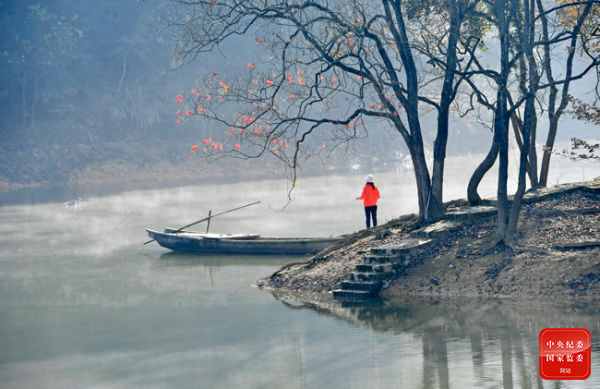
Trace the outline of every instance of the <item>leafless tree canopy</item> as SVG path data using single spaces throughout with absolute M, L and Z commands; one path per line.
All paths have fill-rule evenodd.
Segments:
M 192 115 L 201 115 L 222 124 L 226 131 L 222 139 L 205 139 L 206 153 L 216 157 L 224 155 L 248 158 L 272 153 L 292 168 L 292 182 L 303 157 L 346 144 L 384 126 L 396 130 L 402 137 L 410 153 L 417 184 L 420 217 L 426 221 L 440 220 L 445 210 L 442 201 L 444 169 L 451 105 L 456 102 L 465 107 L 465 114 L 484 107 L 494 112 L 494 143 L 483 168 L 476 175 L 484 175 L 499 154 L 501 163 L 498 198 L 506 200 L 506 176 L 508 129 L 510 120 L 523 150 L 521 164 L 531 172 L 537 172 L 534 143 L 538 114 L 547 108 L 556 119 L 565 110 L 557 88 L 567 97 L 569 83 L 581 78 L 598 64 L 594 54 L 594 34 L 589 20 L 598 10 L 598 0 L 553 3 L 540 0 L 393 0 L 305 1 L 175 0 L 182 12 L 171 22 L 177 31 L 179 59 L 192 62 L 204 52 L 216 50 L 227 39 L 234 36 L 254 36 L 258 49 L 271 55 L 268 65 L 250 62 L 240 78 L 224 80 L 216 73 L 207 76 L 206 85 L 192 90 L 190 96 L 180 96 L 180 100 L 190 103 L 193 108 L 179 114 L 182 121 Z M 437 123 L 433 148 L 424 145 L 420 117 L 427 110 L 437 114 Z M 558 73 L 551 61 L 553 49 L 566 45 L 571 48 L 558 64 L 566 66 L 566 72 Z M 590 59 L 583 69 L 574 70 L 572 63 L 576 47 Z M 500 41 L 499 56 L 490 56 L 488 44 L 496 39 Z M 429 169 L 425 156 L 425 149 L 433 149 L 433 166 Z M 506 209 L 507 201 L 500 201 L 500 208 Z M 476 192 L 477 181 L 470 189 Z
M 417 181 L 421 214 L 430 218 L 439 218 L 444 209 L 441 202 L 443 169 L 447 136 L 449 107 L 464 79 L 456 73 L 467 74 L 485 29 L 485 22 L 478 12 L 481 2 L 468 0 L 444 2 L 356 1 L 177 1 L 187 13 L 174 24 L 180 28 L 179 57 L 184 61 L 194 60 L 201 52 L 215 50 L 228 37 L 260 32 L 255 41 L 270 51 L 273 59 L 272 68 L 262 72 L 251 62 L 246 76 L 225 85 L 214 85 L 213 94 L 221 87 L 216 100 L 211 94 L 209 104 L 204 93 L 196 93 L 195 112 L 221 122 L 230 129 L 229 142 L 212 146 L 242 157 L 259 156 L 266 152 L 273 153 L 295 170 L 303 153 L 311 154 L 367 135 L 367 129 L 374 130 L 382 126 L 391 127 L 400 133 L 410 151 Z M 436 164 L 432 176 L 427 167 L 419 117 L 425 109 L 438 111 L 438 138 L 436 142 Z M 237 114 L 223 115 L 223 103 L 234 104 Z M 309 135 L 316 135 L 319 141 L 311 143 Z

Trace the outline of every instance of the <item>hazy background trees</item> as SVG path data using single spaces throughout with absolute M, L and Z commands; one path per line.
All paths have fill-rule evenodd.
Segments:
M 197 158 L 189 159 L 192 146 L 202 141 L 205 132 L 216 131 L 212 122 L 177 123 L 177 95 L 187 93 L 206 75 L 216 71 L 222 76 L 236 77 L 248 62 L 269 64 L 269 56 L 256 50 L 260 47 L 253 37 L 232 41 L 199 61 L 180 67 L 173 56 L 175 38 L 165 22 L 174 4 L 167 0 L 82 2 L 74 0 L 44 2 L 32 0 L 16 1 L 0 1 L 1 32 L 0 112 L 3 119 L 0 129 L 0 190 L 32 185 L 57 185 L 138 179 L 149 182 L 177 180 L 181 183 L 204 182 L 208 175 L 251 176 L 252 171 L 232 162 L 209 167 Z M 369 138 L 348 156 L 343 150 L 335 152 L 324 164 L 317 160 L 304 166 L 303 174 L 323 174 L 325 167 L 350 171 L 350 165 L 361 165 L 364 170 L 372 167 L 390 170 L 395 162 L 404 163 L 403 152 L 376 138 Z M 280 171 L 271 160 L 253 162 L 254 166 Z
M 187 158 L 181 147 L 192 142 L 193 133 L 181 127 L 173 131 L 175 96 L 183 83 L 179 77 L 191 77 L 192 71 L 170 72 L 170 49 L 166 36 L 158 31 L 158 17 L 167 3 L 160 1 L 137 2 L 127 1 L 84 2 L 68 0 L 47 1 L 0 1 L 1 35 L 0 110 L 3 119 L 0 132 L 0 182 L 7 187 L 23 184 L 65 184 L 84 175 L 87 169 L 106 169 L 105 179 L 112 171 L 128 180 L 129 168 L 165 162 L 178 163 Z

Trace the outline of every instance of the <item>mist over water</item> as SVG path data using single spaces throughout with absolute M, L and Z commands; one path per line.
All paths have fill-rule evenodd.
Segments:
M 259 28 L 222 44 L 219 49 L 184 67 L 174 68 L 173 33 L 160 19 L 171 16 L 173 1 L 0 1 L 3 56 L 2 69 L 0 151 L 0 388 L 459 388 L 600 388 L 600 314 L 596 306 L 560 307 L 495 302 L 410 300 L 396 305 L 378 303 L 364 306 L 318 305 L 283 299 L 252 286 L 259 279 L 302 257 L 193 255 L 172 253 L 147 240 L 145 229 L 177 228 L 213 214 L 256 201 L 262 203 L 212 220 L 210 232 L 287 236 L 332 236 L 364 229 L 364 212 L 359 197 L 366 174 L 373 173 L 381 194 L 378 213 L 379 224 L 418 210 L 414 176 L 409 166 L 389 167 L 397 161 L 407 161 L 401 135 L 380 121 L 369 125 L 369 136 L 351 147 L 337 163 L 352 163 L 343 174 L 307 178 L 301 175 L 288 205 L 288 183 L 281 179 L 168 188 L 152 187 L 156 173 L 163 179 L 203 181 L 200 160 L 189 149 L 207 138 L 223 137 L 221 129 L 210 121 L 178 120 L 182 107 L 177 98 L 202 85 L 205 74 L 229 85 L 249 73 L 248 62 L 265 76 L 274 68 L 269 45 L 260 45 L 254 32 L 271 33 L 273 28 Z M 544 382 L 537 373 L 537 335 L 543 327 L 587 327 L 592 333 L 593 376 L 585 382 Z M 452 113 L 447 153 L 486 153 L 492 134 L 478 123 Z M 466 197 L 466 183 L 482 155 L 447 158 L 444 201 Z M 553 159 L 549 184 L 590 179 L 600 175 L 600 164 Z M 60 187 L 4 193 L 4 185 L 17 188 L 22 185 L 105 182 L 116 177 L 130 177 L 149 186 L 149 191 L 125 183 L 121 188 Z M 597 128 L 565 117 L 556 140 L 597 137 Z M 425 148 L 434 145 L 436 115 L 424 112 L 421 118 Z M 495 197 L 496 173 L 493 169 L 479 187 L 482 197 Z M 510 191 L 516 190 L 516 159 L 512 145 Z M 324 154 L 323 172 L 344 171 Z M 589 92 L 585 80 L 569 89 L 575 97 Z M 545 140 L 548 122 L 538 117 L 538 140 Z M 237 165 L 222 164 L 220 171 L 238 171 Z M 492 40 L 489 56 L 499 53 Z M 366 172 L 365 165 L 382 168 Z M 192 229 L 205 230 L 205 222 Z
M 262 203 L 212 220 L 211 232 L 293 236 L 327 236 L 353 232 L 364 227 L 362 203 L 355 200 L 362 190 L 365 173 L 301 179 L 287 207 L 287 183 L 277 180 L 125 192 L 108 196 L 85 196 L 75 205 L 67 207 L 63 202 L 0 206 L 0 381 L 3 388 L 43 387 L 48 388 L 83 387 L 121 388 L 140 387 L 246 388 L 251 387 L 339 387 L 408 388 L 555 387 L 553 383 L 540 380 L 537 371 L 537 335 L 542 328 L 564 326 L 587 327 L 592 333 L 593 376 L 585 382 L 562 382 L 560 387 L 591 388 L 600 386 L 599 319 L 597 310 L 582 308 L 525 307 L 503 303 L 411 301 L 402 306 L 376 305 L 359 307 L 319 306 L 274 298 L 269 292 L 252 287 L 256 280 L 301 257 L 190 255 L 172 253 L 154 244 L 144 246 L 146 228 L 180 227 L 214 213 L 256 201 Z M 409 170 L 374 173 L 382 195 L 379 205 L 380 223 L 417 210 L 413 176 Z M 470 172 L 464 159 L 449 159 L 444 199 L 462 198 Z M 600 175 L 599 165 L 564 162 L 554 170 L 550 183 L 587 180 Z M 495 179 L 492 173 L 482 184 L 480 192 L 485 197 L 494 195 Z M 204 222 L 193 228 L 204 231 Z

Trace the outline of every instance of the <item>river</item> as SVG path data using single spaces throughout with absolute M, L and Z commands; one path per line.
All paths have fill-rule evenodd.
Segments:
M 297 257 L 189 255 L 173 254 L 155 244 L 144 245 L 146 228 L 179 227 L 212 213 L 259 200 L 261 204 L 214 219 L 210 229 L 215 232 L 250 232 L 262 234 L 328 236 L 362 229 L 363 215 L 361 204 L 354 198 L 360 194 L 364 173 L 300 180 L 292 203 L 286 206 L 286 183 L 279 180 L 125 192 L 102 196 L 73 192 L 72 198 L 83 197 L 76 205 L 66 207 L 62 198 L 33 204 L 0 205 L 0 388 L 330 388 L 600 388 L 600 312 L 595 305 L 490 301 L 438 301 L 413 299 L 402 302 L 377 302 L 369 305 L 347 306 L 330 301 L 318 304 L 280 298 L 253 286 L 257 279 L 269 274 Z M 592 376 L 584 381 L 544 381 L 537 372 L 537 342 L 539 331 L 547 327 L 587 327 L 592 333 Z M 401 171 L 376 174 L 376 183 L 381 187 L 380 222 L 417 210 L 411 174 Z M 464 183 L 460 180 L 447 184 L 447 199 L 463 197 Z M 593 167 L 572 177 L 554 178 L 555 182 L 594 177 Z M 493 179 L 481 188 L 484 195 L 493 195 Z

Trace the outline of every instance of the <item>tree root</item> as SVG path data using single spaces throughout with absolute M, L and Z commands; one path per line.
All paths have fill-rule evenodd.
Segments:
M 529 252 L 531 252 L 541 254 L 549 254 L 549 250 L 547 248 L 539 246 L 531 245 L 529 245 L 514 241 L 509 246 L 514 251 L 518 253 Z
M 544 247 L 524 244 L 519 242 L 514 239 L 509 239 L 502 237 L 495 237 L 495 238 L 481 246 L 481 254 L 486 255 L 492 252 L 503 252 L 510 251 L 513 255 L 527 252 L 531 252 L 541 254 L 548 254 L 549 250 Z

